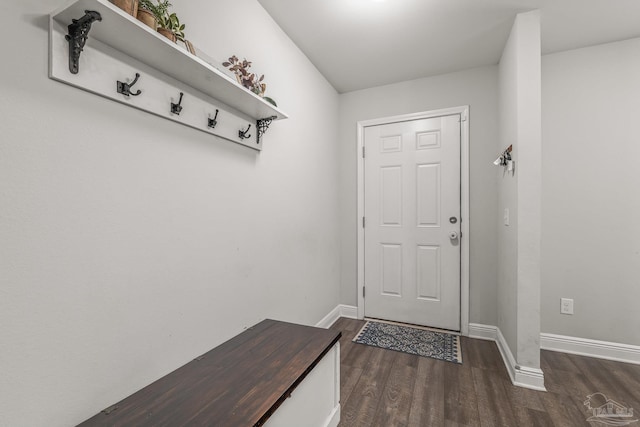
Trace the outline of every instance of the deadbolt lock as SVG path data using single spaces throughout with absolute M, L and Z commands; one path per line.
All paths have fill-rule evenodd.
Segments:
M 449 218 L 450 223 L 455 224 L 457 223 L 457 217 L 453 216 Z

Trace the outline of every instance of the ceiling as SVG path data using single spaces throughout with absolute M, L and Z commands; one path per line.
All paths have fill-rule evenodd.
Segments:
M 640 0 L 257 0 L 336 89 L 341 93 L 480 66 L 498 63 L 516 13 L 537 9 L 541 9 L 541 38 L 543 54 L 632 38 L 640 36 Z

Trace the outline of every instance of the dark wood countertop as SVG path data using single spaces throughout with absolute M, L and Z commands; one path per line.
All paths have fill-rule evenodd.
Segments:
M 241 427 L 246 426 L 260 426 L 265 422 L 340 338 L 341 332 L 271 320 L 264 320 L 224 343 L 82 423 L 80 426 L 171 426 L 196 425 Z

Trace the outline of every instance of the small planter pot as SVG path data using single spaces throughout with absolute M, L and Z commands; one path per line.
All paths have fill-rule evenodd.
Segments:
M 149 11 L 145 9 L 138 9 L 137 15 L 137 19 L 154 30 L 158 29 L 157 28 L 157 20 L 155 16 Z
M 110 0 L 112 3 L 129 14 L 134 17 L 136 17 L 138 10 L 138 0 Z
M 175 43 L 177 42 L 177 39 L 175 33 L 174 33 L 170 30 L 163 28 L 158 28 L 157 31 L 161 34 L 169 39 Z

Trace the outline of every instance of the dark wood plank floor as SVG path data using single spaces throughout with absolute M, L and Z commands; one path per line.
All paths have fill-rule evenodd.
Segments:
M 479 426 L 483 427 L 512 426 L 516 427 L 535 426 L 592 426 L 586 420 L 589 415 L 583 403 L 588 395 L 597 392 L 604 393 L 607 397 L 632 408 L 640 415 L 640 366 L 554 352 L 542 351 L 541 366 L 545 374 L 546 392 L 539 392 L 518 387 L 512 385 L 495 342 L 461 337 L 463 365 L 351 343 L 353 338 L 365 322 L 341 317 L 331 328 L 342 332 L 341 345 L 341 427 L 360 426 L 364 427 L 381 426 Z

